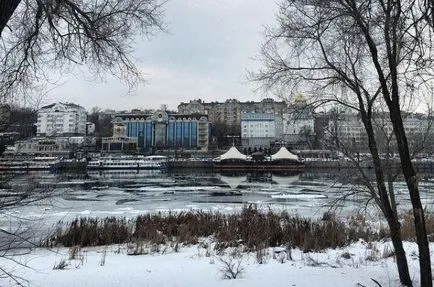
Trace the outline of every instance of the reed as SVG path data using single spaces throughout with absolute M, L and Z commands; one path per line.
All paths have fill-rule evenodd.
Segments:
M 52 245 L 75 246 L 90 246 L 139 242 L 148 242 L 152 244 L 163 244 L 171 242 L 177 242 L 185 244 L 196 244 L 201 237 L 214 236 L 217 243 L 215 248 L 222 248 L 243 245 L 247 251 L 257 251 L 264 248 L 282 246 L 297 247 L 305 251 L 316 251 L 331 248 L 341 247 L 360 239 L 367 241 L 378 240 L 385 234 L 384 230 L 375 231 L 368 228 L 366 224 L 359 224 L 355 221 L 349 224 L 339 220 L 334 216 L 316 220 L 290 215 L 284 212 L 278 213 L 272 211 L 262 212 L 254 205 L 244 206 L 240 213 L 232 214 L 226 214 L 198 211 L 158 213 L 141 215 L 133 220 L 111 217 L 102 219 L 90 218 L 83 218 L 77 219 L 67 224 L 60 223 L 50 241 Z

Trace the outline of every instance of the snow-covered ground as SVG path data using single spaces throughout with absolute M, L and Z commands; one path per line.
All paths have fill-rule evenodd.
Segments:
M 346 248 L 326 251 L 319 253 L 304 253 L 298 250 L 291 250 L 291 260 L 283 249 L 266 249 L 263 263 L 259 265 L 256 253 L 241 253 L 226 250 L 225 254 L 219 254 L 210 247 L 202 244 L 182 247 L 177 252 L 171 247 L 161 247 L 158 253 L 153 247 L 145 247 L 143 255 L 128 255 L 128 245 L 86 248 L 76 251 L 75 258 L 71 260 L 71 249 L 64 248 L 54 249 L 36 249 L 25 255 L 13 257 L 18 263 L 4 259 L 0 259 L 0 266 L 27 280 L 26 286 L 50 287 L 71 286 L 107 287 L 112 286 L 190 286 L 247 286 L 251 287 L 278 286 L 319 286 L 324 287 L 347 286 L 378 286 L 371 278 L 377 281 L 383 286 L 399 286 L 397 271 L 393 257 L 384 258 L 391 251 L 391 242 L 386 242 L 373 244 L 359 241 Z M 418 276 L 417 247 L 412 243 L 405 243 L 411 273 L 416 283 Z M 236 279 L 223 279 L 224 262 L 232 262 L 237 266 L 239 261 L 242 271 Z M 0 286 L 14 286 L 14 282 L 9 279 L 1 278 Z M 66 265 L 65 269 L 53 269 L 63 261 Z

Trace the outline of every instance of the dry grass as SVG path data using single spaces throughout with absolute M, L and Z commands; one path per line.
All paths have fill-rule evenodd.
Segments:
M 64 259 L 62 259 L 59 263 L 55 263 L 53 267 L 53 270 L 64 270 L 69 266 L 68 262 Z
M 239 214 L 224 214 L 199 211 L 191 211 L 176 213 L 171 212 L 166 214 L 161 213 L 141 215 L 134 220 L 113 217 L 102 219 L 83 218 L 72 221 L 65 227 L 62 222 L 49 242 L 51 245 L 76 246 L 90 246 L 114 244 L 137 242 L 147 242 L 156 246 L 172 242 L 177 242 L 185 244 L 196 244 L 199 238 L 213 235 L 217 241 L 216 248 L 223 249 L 227 247 L 243 245 L 247 251 L 257 251 L 268 247 L 285 246 L 292 248 L 297 247 L 307 252 L 345 246 L 361 238 L 366 241 L 377 240 L 383 235 L 385 231 L 375 232 L 371 230 L 359 219 L 355 218 L 349 225 L 338 220 L 333 216 L 323 220 L 314 220 L 295 216 L 290 216 L 286 213 L 264 212 L 259 211 L 254 205 L 244 207 Z
M 401 226 L 402 236 L 403 240 L 413 241 L 417 240 L 416 239 L 414 224 L 414 219 L 412 211 L 408 211 L 401 216 L 402 220 L 401 221 Z M 429 241 L 434 242 L 434 215 L 430 214 L 427 214 L 427 212 L 425 212 L 425 219 L 426 233 L 427 231 Z
M 76 219 L 70 223 L 64 229 L 62 221 L 59 225 L 49 241 L 51 245 L 59 243 L 66 247 L 77 246 L 96 246 L 128 242 L 131 237 L 131 223 L 124 218 L 107 217 L 103 219 L 89 218 L 84 218 Z

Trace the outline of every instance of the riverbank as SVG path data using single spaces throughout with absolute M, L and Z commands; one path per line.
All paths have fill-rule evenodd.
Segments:
M 57 231 L 45 241 L 51 247 L 45 248 L 10 250 L 0 260 L 3 270 L 10 271 L 14 278 L 27 286 L 151 286 L 320 286 L 379 286 L 399 286 L 392 244 L 382 230 L 375 225 L 369 225 L 361 215 L 350 217 L 345 222 L 338 219 L 331 213 L 324 214 L 320 220 L 315 220 L 292 217 L 285 213 L 264 212 L 247 205 L 239 214 L 225 215 L 200 211 L 157 213 L 139 216 L 134 220 L 107 218 L 99 220 L 83 218 L 68 224 L 61 224 L 66 228 Z M 417 244 L 409 242 L 404 243 L 415 285 L 418 281 Z M 410 218 L 403 215 L 404 238 L 410 238 L 405 230 L 412 227 Z M 0 286 L 14 286 L 13 278 L 0 277 Z
M 235 164 L 217 164 L 210 158 L 167 158 L 167 162 L 160 166 L 152 166 L 128 162 L 117 163 L 116 166 L 107 166 L 101 165 L 98 161 L 94 162 L 90 166 L 88 161 L 84 160 L 77 160 L 50 158 L 50 161 L 43 158 L 31 159 L 12 159 L 3 159 L 0 163 L 0 170 L 4 172 L 43 170 L 49 170 L 55 172 L 85 172 L 88 170 L 141 170 L 154 169 L 174 171 L 181 170 L 199 170 L 212 172 L 225 171 L 252 171 L 250 172 L 265 171 L 291 172 L 295 173 L 312 170 L 323 169 L 334 169 L 338 170 L 345 169 L 354 169 L 360 167 L 364 169 L 373 169 L 373 163 L 369 160 L 362 160 L 354 162 L 348 159 L 307 159 L 300 163 L 272 164 L 269 162 L 247 162 L 239 166 Z M 434 171 L 434 160 L 426 159 L 416 159 L 412 161 L 415 169 L 421 172 L 430 172 Z M 400 164 L 398 159 L 392 159 L 392 169 L 399 170 Z

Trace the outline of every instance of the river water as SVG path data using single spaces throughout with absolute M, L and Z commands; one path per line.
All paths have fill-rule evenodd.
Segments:
M 51 226 L 59 221 L 69 221 L 77 217 L 101 217 L 112 216 L 132 218 L 142 213 L 190 210 L 200 210 L 218 212 L 234 212 L 249 204 L 256 204 L 258 208 L 285 211 L 292 215 L 315 217 L 321 217 L 325 211 L 332 209 L 340 215 L 345 216 L 362 210 L 373 216 L 378 216 L 378 209 L 371 205 L 364 209 L 369 198 L 360 186 L 354 184 L 355 180 L 350 174 L 344 174 L 340 171 L 315 171 L 294 175 L 280 175 L 268 173 L 244 174 L 231 174 L 203 173 L 199 171 L 177 172 L 168 173 L 159 171 L 94 171 L 80 174 L 57 174 L 46 172 L 37 172 L 12 175 L 4 187 L 3 191 L 24 189 L 30 183 L 35 191 L 50 195 L 46 198 L 24 206 L 18 206 L 1 213 L 1 226 L 11 225 L 12 220 L 25 218 L 32 225 Z M 423 204 L 429 210 L 433 210 L 434 194 L 434 182 L 429 175 L 424 175 L 420 185 Z M 405 209 L 410 207 L 409 199 L 403 182 L 398 180 L 395 184 L 399 204 Z

